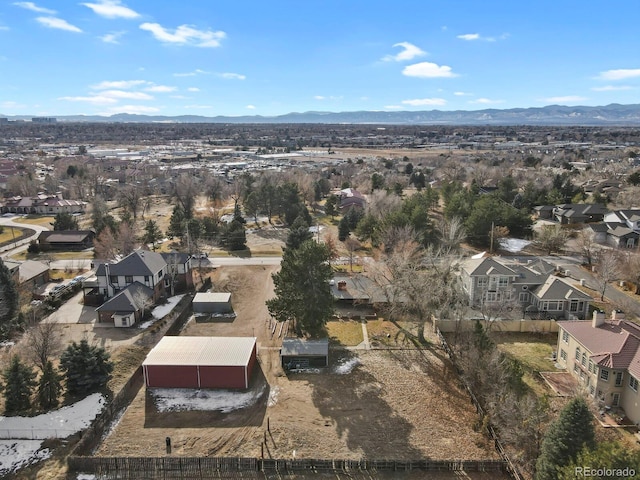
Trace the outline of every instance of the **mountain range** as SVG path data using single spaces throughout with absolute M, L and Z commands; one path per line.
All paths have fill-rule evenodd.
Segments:
M 552 105 L 536 108 L 490 109 L 467 111 L 463 110 L 449 111 L 434 110 L 426 111 L 379 111 L 325 112 L 313 111 L 272 116 L 249 115 L 245 116 L 216 116 L 212 117 L 193 115 L 167 116 L 130 114 L 122 113 L 109 116 L 91 115 L 74 115 L 56 116 L 58 122 L 78 122 L 89 123 L 98 122 L 117 123 L 214 123 L 237 124 L 293 124 L 297 123 L 326 124 L 371 124 L 440 125 L 546 125 L 633 126 L 640 125 L 640 104 L 629 105 L 611 104 L 606 106 L 570 106 Z M 10 116 L 0 115 L 11 120 L 31 120 L 32 116 Z

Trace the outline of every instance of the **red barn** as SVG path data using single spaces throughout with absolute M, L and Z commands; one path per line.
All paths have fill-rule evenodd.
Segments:
M 256 337 L 194 337 L 166 336 L 149 352 L 143 364 L 144 379 L 147 387 L 178 388 L 232 388 L 245 389 L 249 387 L 249 383 L 256 360 Z

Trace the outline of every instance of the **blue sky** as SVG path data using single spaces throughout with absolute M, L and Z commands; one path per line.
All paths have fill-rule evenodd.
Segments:
M 295 111 L 420 110 L 474 110 L 490 108 L 538 107 L 551 104 L 596 105 L 640 103 L 640 36 L 638 26 L 639 0 L 610 0 L 604 3 L 567 0 L 525 2 L 481 0 L 366 0 L 260 0 L 122 0 L 39 0 L 32 2 L 0 0 L 0 113 L 7 115 L 45 115 L 137 113 L 157 115 L 277 115 Z

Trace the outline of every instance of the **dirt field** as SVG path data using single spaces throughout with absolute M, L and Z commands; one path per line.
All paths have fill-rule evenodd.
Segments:
M 277 347 L 282 339 L 271 338 L 264 300 L 274 295 L 270 275 L 277 267 L 226 268 L 217 270 L 213 278 L 215 289 L 231 291 L 237 318 L 229 323 L 197 323 L 192 319 L 182 333 L 188 335 L 254 335 L 258 337 L 260 367 L 252 380 L 252 388 L 262 392 L 259 400 L 248 407 L 229 413 L 193 411 L 160 413 L 151 396 L 142 389 L 113 432 L 96 453 L 103 456 L 156 456 L 165 454 L 165 437 L 172 437 L 173 455 L 196 456 L 260 456 L 268 418 L 271 430 L 267 437 L 265 456 L 276 458 L 379 458 L 412 459 L 429 457 L 435 459 L 497 459 L 492 446 L 483 436 L 472 429 L 477 418 L 468 398 L 458 389 L 454 374 L 449 369 L 440 351 L 390 350 L 333 350 L 331 356 L 332 368 L 326 372 L 285 375 L 280 367 Z M 349 373 L 337 374 L 335 368 L 350 361 L 356 366 Z

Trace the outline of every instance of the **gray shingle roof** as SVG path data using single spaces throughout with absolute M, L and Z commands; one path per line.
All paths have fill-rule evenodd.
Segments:
M 296 356 L 300 355 L 305 356 L 324 356 L 328 355 L 328 348 L 329 344 L 328 339 L 308 340 L 297 338 L 285 338 L 282 345 L 281 354 L 283 356 Z
M 539 300 L 592 300 L 592 297 L 590 296 L 559 278 L 553 276 L 549 276 L 544 283 L 533 292 Z
M 143 250 L 136 250 L 118 262 L 109 265 L 109 274 L 119 276 L 130 276 L 153 275 L 157 274 L 161 269 L 168 266 L 162 255 L 154 252 Z M 104 264 L 100 264 L 96 272 L 97 276 L 106 276 Z
M 95 310 L 98 311 L 117 312 L 128 313 L 135 312 L 140 309 L 139 301 L 137 297 L 140 295 L 145 296 L 148 300 L 152 298 L 154 293 L 152 289 L 138 282 L 134 282 Z

